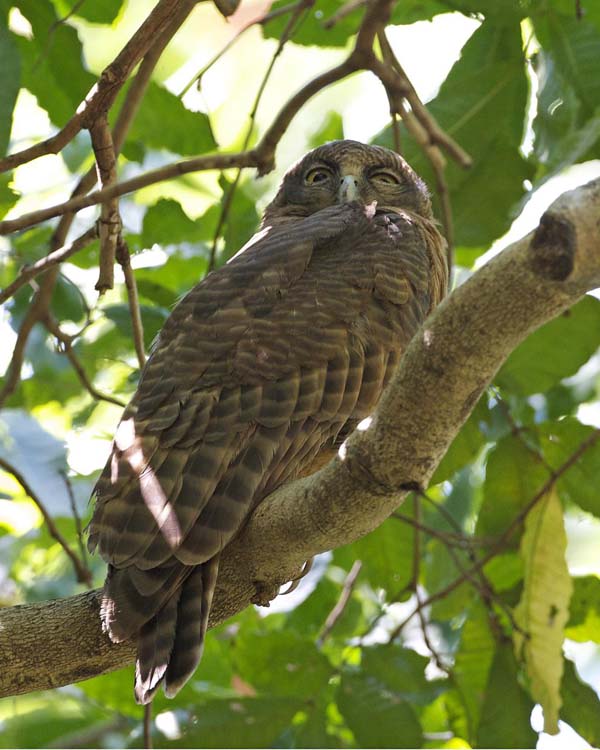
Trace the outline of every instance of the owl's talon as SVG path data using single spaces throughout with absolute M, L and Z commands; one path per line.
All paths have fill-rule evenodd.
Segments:
M 310 558 L 309 560 L 305 561 L 299 575 L 291 581 L 290 585 L 288 589 L 280 593 L 280 595 L 287 595 L 293 592 L 299 585 L 301 580 L 309 573 L 313 566 L 314 558 Z

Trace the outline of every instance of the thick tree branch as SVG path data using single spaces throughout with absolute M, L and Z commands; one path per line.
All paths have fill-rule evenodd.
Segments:
M 508 355 L 535 328 L 573 305 L 585 292 L 600 285 L 600 179 L 562 196 L 544 215 L 537 230 L 515 244 L 488 263 L 439 306 L 412 341 L 368 428 L 354 433 L 340 451 L 340 455 L 318 473 L 282 488 L 261 503 L 242 535 L 224 551 L 211 620 L 212 627 L 249 605 L 258 588 L 277 590 L 279 584 L 294 577 L 303 561 L 325 550 L 347 544 L 375 528 L 396 509 L 408 491 L 426 486 L 433 472 L 485 388 Z M 133 660 L 135 643 L 113 645 L 102 632 L 98 612 L 98 591 L 73 597 L 0 610 L 0 697 L 67 684 L 124 666 Z

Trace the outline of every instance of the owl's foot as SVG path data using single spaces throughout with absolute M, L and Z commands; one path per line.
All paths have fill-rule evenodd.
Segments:
M 254 581 L 255 593 L 251 600 L 254 605 L 265 607 L 270 607 L 270 602 L 278 596 L 280 585 L 269 583 L 262 581 Z

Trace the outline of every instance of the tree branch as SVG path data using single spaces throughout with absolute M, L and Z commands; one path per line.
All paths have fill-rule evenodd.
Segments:
M 249 605 L 256 593 L 257 582 L 272 587 L 294 578 L 303 562 L 318 553 L 351 542 L 375 528 L 394 511 L 408 492 L 424 487 L 468 415 L 506 357 L 534 329 L 573 305 L 584 293 L 600 285 L 600 179 L 561 196 L 543 216 L 537 230 L 498 255 L 447 298 L 427 320 L 404 354 L 397 374 L 388 387 L 367 430 L 354 432 L 331 463 L 314 475 L 282 487 L 259 506 L 242 534 L 224 550 L 210 624 L 214 626 Z M 0 610 L 0 697 L 72 683 L 129 664 L 134 657 L 135 643 L 112 644 L 100 628 L 97 591 L 61 600 L 24 605 Z

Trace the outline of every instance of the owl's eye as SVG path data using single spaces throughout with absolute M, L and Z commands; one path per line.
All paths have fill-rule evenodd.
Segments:
M 388 185 L 399 185 L 400 181 L 393 173 L 385 171 L 378 171 L 371 175 L 371 180 L 380 183 Z
M 330 179 L 332 174 L 331 171 L 326 168 L 322 167 L 317 167 L 308 171 L 305 177 L 305 182 L 310 185 L 319 183 L 323 183 Z

